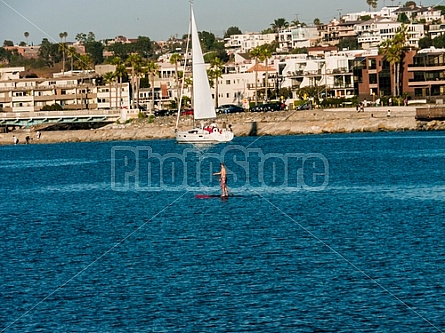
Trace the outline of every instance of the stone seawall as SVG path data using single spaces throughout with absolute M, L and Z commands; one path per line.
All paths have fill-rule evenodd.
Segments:
M 232 124 L 232 128 L 236 136 L 261 135 L 286 135 L 338 133 L 425 130 L 445 130 L 445 122 L 441 121 L 420 122 L 415 120 L 415 110 L 400 107 L 392 109 L 390 117 L 387 116 L 387 110 L 371 108 L 364 112 L 359 113 L 350 109 L 344 110 L 325 110 L 291 111 L 259 113 L 250 113 L 226 115 L 219 115 L 217 121 L 219 125 L 224 125 Z M 107 141 L 160 139 L 165 138 L 174 138 L 174 129 L 176 121 L 175 116 L 157 118 L 151 123 L 146 119 L 137 119 L 125 125 L 113 124 L 97 129 L 52 131 L 47 129 L 41 129 L 42 136 L 40 140 L 36 139 L 36 128 L 18 130 L 7 133 L 0 133 L 0 144 L 13 144 L 13 135 L 19 138 L 21 144 L 25 143 L 25 137 L 30 135 L 32 144 L 39 143 L 72 142 Z M 180 119 L 179 129 L 189 129 L 192 125 L 191 115 Z

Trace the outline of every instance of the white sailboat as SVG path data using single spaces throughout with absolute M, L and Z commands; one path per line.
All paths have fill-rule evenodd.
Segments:
M 193 97 L 194 119 L 195 127 L 190 130 L 182 131 L 177 131 L 180 114 L 178 111 L 178 119 L 176 127 L 176 141 L 179 143 L 213 143 L 228 142 L 232 140 L 234 135 L 230 128 L 228 129 L 209 125 L 205 127 L 196 126 L 196 121 L 210 121 L 216 118 L 215 106 L 214 108 L 209 82 L 200 44 L 193 9 L 191 1 L 191 22 L 192 56 L 193 88 Z

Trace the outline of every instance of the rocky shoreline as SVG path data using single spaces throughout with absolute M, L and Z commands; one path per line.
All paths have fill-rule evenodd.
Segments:
M 364 112 L 358 112 L 348 109 L 269 112 L 265 113 L 251 113 L 224 115 L 219 115 L 217 121 L 220 125 L 227 124 L 232 124 L 232 128 L 236 136 L 291 135 L 299 135 L 335 133 L 430 130 L 445 130 L 445 121 L 416 121 L 415 116 L 415 110 L 411 108 L 398 107 L 392 108 L 390 117 L 387 116 L 387 110 L 380 108 L 370 108 Z M 142 119 L 136 119 L 126 124 L 111 124 L 100 128 L 85 130 L 51 130 L 39 128 L 22 129 L 5 133 L 0 133 L 0 145 L 13 144 L 14 134 L 19 140 L 19 144 L 25 143 L 26 135 L 31 138 L 30 144 L 43 143 L 84 142 L 138 140 L 161 139 L 174 138 L 174 129 L 176 121 L 176 116 L 154 118 L 151 122 L 148 118 Z M 186 116 L 189 118 L 181 119 L 179 127 L 183 129 L 189 129 L 192 125 L 192 116 Z M 40 140 L 36 138 L 37 129 L 42 133 Z

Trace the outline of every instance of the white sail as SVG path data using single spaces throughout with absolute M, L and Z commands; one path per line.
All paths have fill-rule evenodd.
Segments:
M 217 118 L 214 106 L 205 64 L 204 62 L 194 15 L 192 7 L 191 12 L 192 56 L 193 78 L 193 94 L 194 116 L 195 120 L 210 119 Z
M 203 120 L 216 118 L 216 114 L 213 102 L 205 64 L 203 57 L 191 1 L 191 25 L 192 47 L 193 87 L 193 94 L 194 116 L 194 120 Z M 228 142 L 234 138 L 234 134 L 231 129 L 232 126 L 220 128 L 213 123 L 206 126 L 197 126 L 189 130 L 183 131 L 176 131 L 176 143 L 201 144 L 210 144 Z M 178 128 L 180 111 L 178 113 L 176 129 Z

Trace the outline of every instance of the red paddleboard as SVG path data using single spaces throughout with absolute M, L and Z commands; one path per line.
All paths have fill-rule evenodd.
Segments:
M 220 195 L 203 194 L 197 194 L 196 193 L 195 198 L 200 199 L 218 198 L 222 198 L 224 199 L 228 197 L 223 197 Z

